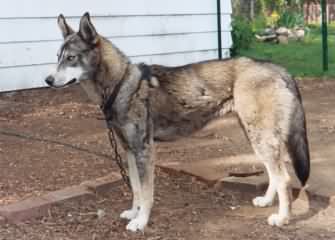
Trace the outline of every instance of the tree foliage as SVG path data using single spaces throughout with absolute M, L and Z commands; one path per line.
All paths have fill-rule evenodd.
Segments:
M 271 11 L 276 11 L 281 12 L 281 11 L 285 5 L 285 0 L 259 0 L 263 10 L 273 12 Z
M 232 24 L 232 31 L 233 45 L 231 49 L 231 55 L 234 56 L 238 54 L 240 50 L 249 48 L 253 40 L 254 36 L 251 24 L 248 20 L 242 17 L 237 16 L 233 19 Z
M 279 13 L 280 14 L 287 10 L 287 9 L 291 9 L 297 11 L 301 11 L 302 9 L 303 3 L 311 0 L 253 0 L 255 1 L 259 11 L 258 12 L 264 15 L 269 15 L 273 12 L 275 11 Z

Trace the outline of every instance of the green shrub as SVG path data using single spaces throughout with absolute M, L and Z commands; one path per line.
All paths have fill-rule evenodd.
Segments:
M 256 16 L 254 20 L 253 20 L 251 24 L 252 24 L 252 29 L 254 32 L 263 31 L 267 26 L 267 20 L 265 16 L 261 14 L 257 16 Z
M 279 19 L 277 23 L 279 27 L 280 26 L 287 27 L 287 28 L 302 27 L 304 26 L 304 17 L 302 13 L 293 10 L 287 9 L 285 10 L 284 10 Z
M 233 56 L 237 55 L 240 50 L 243 49 L 248 49 L 250 46 L 253 40 L 254 36 L 252 29 L 252 25 L 251 25 L 250 21 L 246 20 L 241 17 L 235 17 L 232 22 L 232 33 L 233 45 L 231 51 L 231 55 Z

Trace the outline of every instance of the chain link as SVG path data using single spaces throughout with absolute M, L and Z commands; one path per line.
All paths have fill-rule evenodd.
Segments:
M 113 104 L 122 85 L 124 79 L 127 74 L 130 63 L 128 63 L 127 68 L 123 76 L 119 82 L 115 85 L 112 93 L 110 93 L 110 89 L 105 87 L 102 94 L 102 103 L 100 107 L 103 112 L 105 116 L 105 118 L 108 127 L 108 121 L 112 120 L 111 116 L 111 112 L 110 112 Z M 120 170 L 120 174 L 121 174 L 123 180 L 130 189 L 131 189 L 130 178 L 129 180 L 129 175 L 123 163 L 121 156 L 118 151 L 117 142 L 114 131 L 110 126 L 109 128 L 108 136 L 111 145 L 114 150 L 114 158 Z M 150 80 L 151 78 L 151 74 L 150 67 L 143 63 L 138 65 L 140 70 L 141 70 L 142 74 L 140 80 L 147 79 L 145 80 Z
M 123 180 L 129 188 L 130 190 L 131 188 L 131 187 L 128 173 L 123 163 L 121 156 L 118 151 L 117 141 L 114 133 L 113 129 L 110 128 L 108 134 L 109 140 L 111 145 L 114 150 L 114 159 L 116 162 L 120 170 L 120 174 L 121 174 Z
M 114 94 L 110 95 L 109 94 L 109 88 L 106 88 L 103 93 L 102 96 L 103 101 L 100 107 L 103 112 L 104 113 L 106 122 L 109 130 L 108 133 L 108 137 L 111 145 L 114 150 L 114 159 L 118 166 L 120 170 L 120 174 L 121 174 L 123 180 L 129 188 L 131 190 L 131 186 L 128 173 L 123 163 L 121 156 L 118 151 L 117 141 L 115 135 L 115 134 L 111 126 L 109 126 L 108 122 L 111 118 L 110 114 L 108 114 L 108 111 L 114 101 L 116 96 Z M 116 87 L 117 89 L 121 86 L 120 82 Z

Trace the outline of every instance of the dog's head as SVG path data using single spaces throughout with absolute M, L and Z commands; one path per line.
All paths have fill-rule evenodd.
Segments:
M 99 57 L 99 51 L 98 47 L 99 41 L 99 36 L 91 22 L 89 14 L 85 13 L 81 18 L 80 22 L 79 31 L 75 32 L 67 23 L 62 13 L 58 18 L 58 24 L 63 36 L 64 40 L 58 53 L 58 62 L 55 71 L 46 78 L 45 81 L 49 86 L 59 88 L 67 86 L 86 80 L 93 79 L 100 60 Z

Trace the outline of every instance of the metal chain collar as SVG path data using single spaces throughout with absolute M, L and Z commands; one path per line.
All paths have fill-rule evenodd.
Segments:
M 116 162 L 120 170 L 120 174 L 121 174 L 123 180 L 130 189 L 131 189 L 130 181 L 128 173 L 124 165 L 120 154 L 118 151 L 117 141 L 114 133 L 113 129 L 110 128 L 108 134 L 109 140 L 111 145 L 114 150 L 114 159 Z
M 129 188 L 130 189 L 132 188 L 131 187 L 128 173 L 123 163 L 121 156 L 118 151 L 117 141 L 115 135 L 115 134 L 111 126 L 108 126 L 108 121 L 109 121 L 111 117 L 108 113 L 109 108 L 110 108 L 114 101 L 116 97 L 115 92 L 117 92 L 121 86 L 121 83 L 117 84 L 116 89 L 117 91 L 114 90 L 114 94 L 109 95 L 109 88 L 105 89 L 102 96 L 103 100 L 102 104 L 100 107 L 103 112 L 105 116 L 105 120 L 107 124 L 109 130 L 108 133 L 108 137 L 111 145 L 114 150 L 114 159 L 118 166 L 120 170 L 120 174 L 121 174 L 123 180 Z
M 108 126 L 108 121 L 109 121 L 111 117 L 109 113 L 111 107 L 114 102 L 121 87 L 123 83 L 123 80 L 127 72 L 128 71 L 126 70 L 124 75 L 121 79 L 121 81 L 115 85 L 112 93 L 109 92 L 110 88 L 105 88 L 103 92 L 102 97 L 103 101 L 101 106 L 100 107 L 105 115 L 105 119 Z M 130 178 L 129 180 L 129 175 L 123 163 L 121 156 L 118 151 L 117 142 L 114 131 L 113 131 L 112 127 L 109 127 L 108 137 L 111 145 L 114 150 L 114 159 L 116 162 L 120 170 L 120 174 L 121 174 L 123 180 L 130 189 L 131 189 Z M 139 69 L 140 69 L 142 73 L 140 81 L 141 80 L 143 79 L 150 80 L 150 76 L 151 74 L 150 69 L 146 64 L 142 63 L 143 64 L 139 64 Z M 128 63 L 127 69 L 129 69 L 128 68 L 130 64 Z

